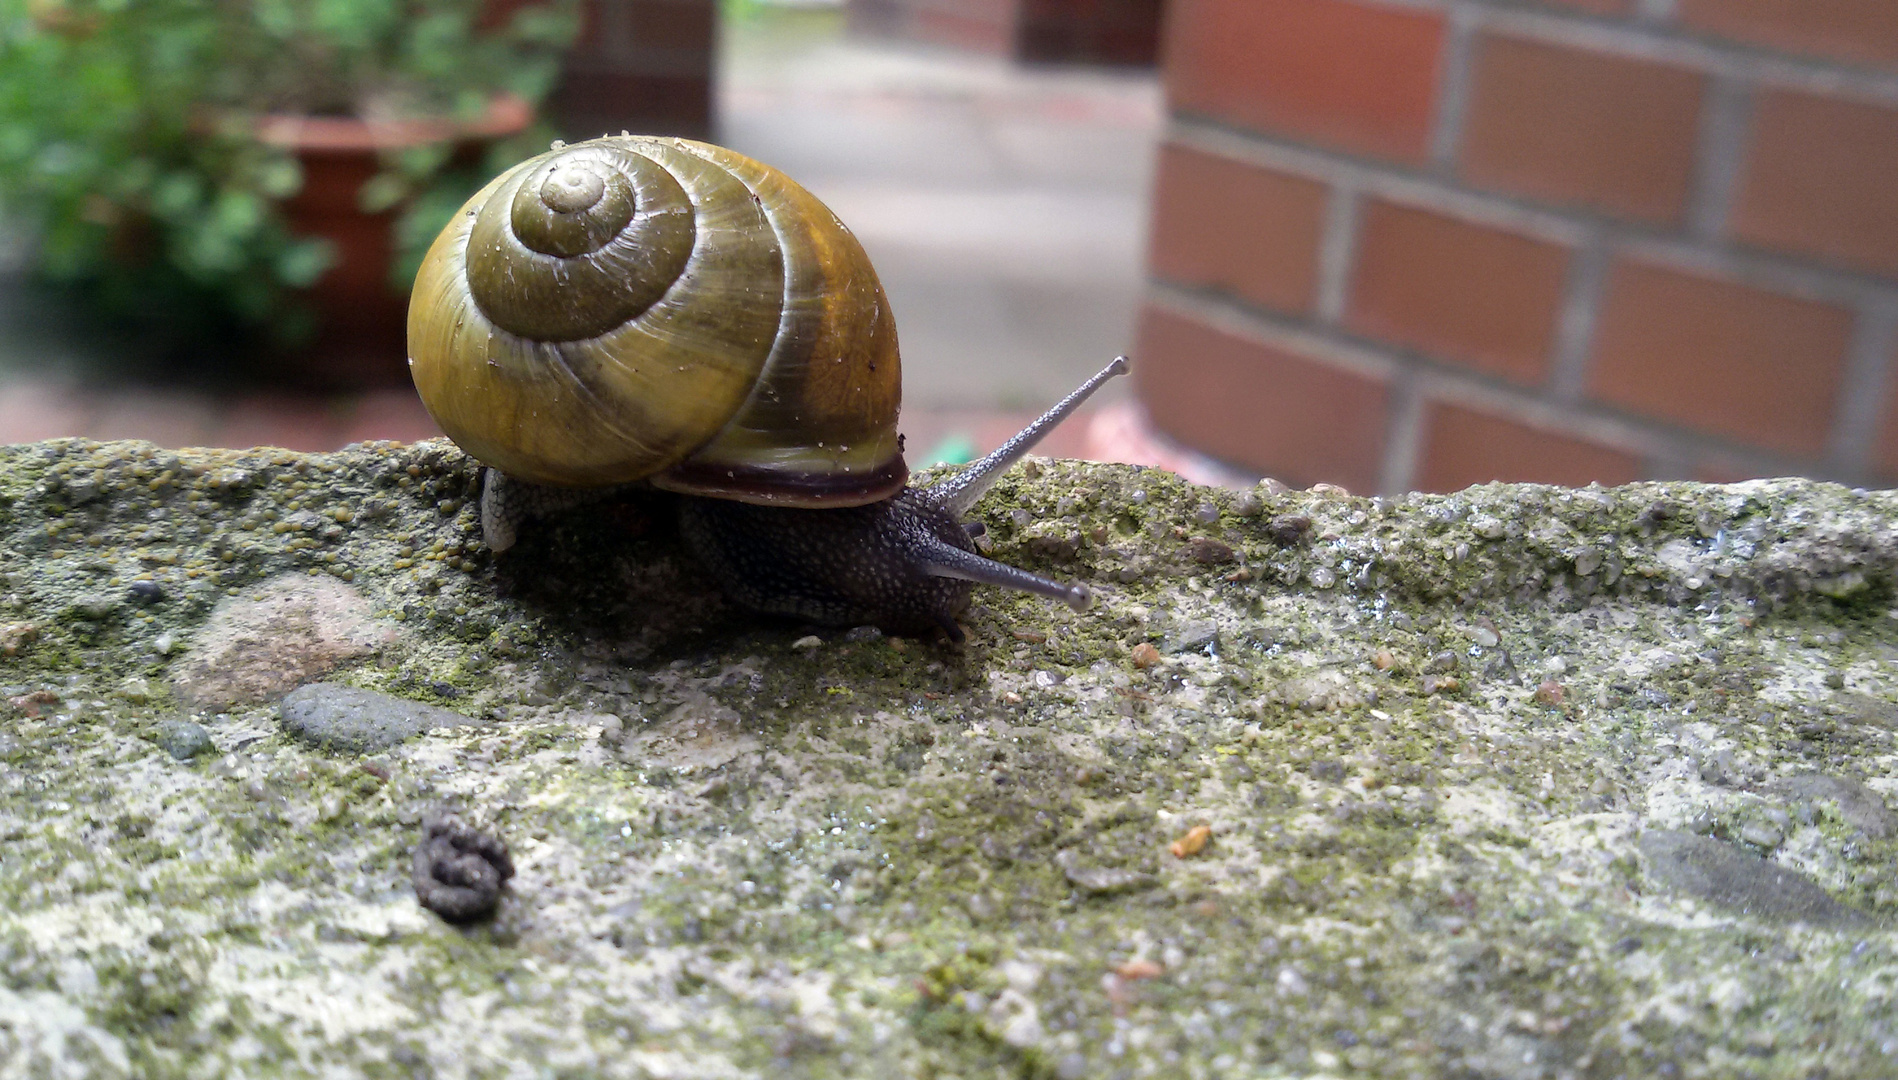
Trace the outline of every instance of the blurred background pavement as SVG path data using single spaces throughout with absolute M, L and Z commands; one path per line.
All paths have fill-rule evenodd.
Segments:
M 1143 282 L 1141 261 L 1153 158 L 1164 118 L 1158 77 L 1151 67 L 1024 66 L 1007 57 L 950 46 L 849 33 L 841 5 L 751 5 L 720 27 L 715 88 L 715 139 L 781 169 L 826 201 L 866 244 L 896 312 L 905 367 L 904 423 L 914 465 L 935 458 L 960 459 L 992 447 L 1130 345 Z M 298 393 L 143 355 L 141 341 L 103 329 L 71 298 L 33 283 L 17 239 L 0 262 L 0 442 L 76 435 L 97 439 L 142 438 L 166 445 L 279 445 L 315 451 L 373 437 L 409 440 L 438 434 L 411 394 L 399 387 L 336 393 Z M 1057 433 L 1047 451 L 1074 457 L 1088 452 L 1085 418 Z M 1102 392 L 1102 403 L 1125 397 L 1124 386 Z
M 783 169 L 826 201 L 864 242 L 889 292 L 902 340 L 910 461 L 961 460 L 992 446 L 1120 351 L 1135 369 L 1044 446 L 1050 453 L 1162 465 L 1205 482 L 1333 483 L 1357 492 L 1445 491 L 1496 479 L 1581 484 L 1802 474 L 1870 486 L 1898 483 L 1898 56 L 1898 3 L 1885 0 L 630 0 L 333 0 L 284 10 L 354 11 L 406 45 L 364 57 L 413 90 L 455 91 L 495 155 L 621 129 L 716 139 Z M 115 34 L 128 55 L 208 12 L 270 39 L 241 3 L 0 0 L 0 149 L 0 181 L 55 193 L 58 244 L 0 243 L 0 440 L 66 436 L 319 449 L 371 437 L 414 439 L 433 432 L 412 395 L 386 377 L 400 340 L 352 353 L 385 369 L 380 388 L 298 392 L 298 381 L 113 326 L 30 273 L 34 253 L 150 256 L 151 226 L 171 227 L 167 258 L 217 278 L 227 300 L 256 305 L 249 267 L 294 295 L 343 300 L 317 342 L 348 341 L 348 315 L 388 313 L 389 239 L 348 246 L 327 272 L 298 238 L 322 214 L 314 181 L 340 161 L 304 139 L 331 119 L 306 120 L 230 143 L 229 118 L 280 109 L 281 54 L 322 59 L 360 47 L 357 24 L 310 25 L 256 50 L 253 96 L 172 113 L 177 142 L 227 141 L 159 184 L 143 145 L 106 121 L 144 106 L 75 93 L 116 83 L 23 67 L 34 55 L 117 56 L 90 46 Z M 436 140 L 366 165 L 344 208 L 365 200 L 413 219 L 453 208 L 416 177 L 454 178 L 461 142 Z M 373 135 L 391 96 L 373 86 L 342 102 Z M 461 12 L 464 34 L 448 49 L 409 12 Z M 508 121 L 499 89 L 541 104 L 539 127 Z M 294 146 L 305 183 L 291 195 L 269 153 Z

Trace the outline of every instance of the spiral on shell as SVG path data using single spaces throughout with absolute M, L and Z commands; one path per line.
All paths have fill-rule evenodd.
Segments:
M 758 503 L 803 506 L 855 505 L 900 491 L 907 476 L 895 434 L 901 378 L 895 329 L 886 297 L 860 245 L 829 209 L 783 174 L 730 150 L 685 140 L 619 136 L 559 147 L 503 173 L 468 202 L 430 248 L 414 288 L 408 328 L 411 371 L 425 405 L 445 433 L 472 456 L 519 479 L 554 485 L 593 486 L 649 479 L 655 486 Z

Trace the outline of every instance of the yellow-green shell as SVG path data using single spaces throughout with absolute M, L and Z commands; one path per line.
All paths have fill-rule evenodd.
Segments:
M 810 506 L 862 504 L 896 493 L 906 477 L 896 437 L 901 377 L 895 329 L 886 297 L 861 246 L 828 208 L 782 173 L 729 150 L 684 140 L 621 135 L 558 148 L 501 174 L 464 206 L 427 253 L 412 294 L 407 331 L 412 375 L 426 408 L 447 435 L 475 458 L 516 478 L 556 486 L 596 486 L 648 479 L 659 487 L 761 503 Z

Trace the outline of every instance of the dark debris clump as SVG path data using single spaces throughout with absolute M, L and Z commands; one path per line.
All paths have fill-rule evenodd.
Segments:
M 503 883 L 515 873 L 505 842 L 465 825 L 453 816 L 432 816 L 425 824 L 423 841 L 415 850 L 413 861 L 413 882 L 420 904 L 448 921 L 457 923 L 474 921 L 494 913 Z

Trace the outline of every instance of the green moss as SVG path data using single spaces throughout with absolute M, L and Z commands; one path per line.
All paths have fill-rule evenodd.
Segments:
M 1717 1073 L 1737 1060 L 1761 1075 L 1880 1075 L 1896 944 L 1884 922 L 1853 934 L 1785 928 L 1659 891 L 1633 843 L 1642 828 L 1693 828 L 1738 842 L 1747 825 L 1788 819 L 1773 859 L 1879 919 L 1898 909 L 1898 851 L 1821 798 L 1803 810 L 1773 785 L 1804 771 L 1875 781 L 1893 747 L 1892 498 L 1794 481 L 1736 489 L 1654 484 L 1602 492 L 1502 486 L 1392 500 L 1259 492 L 1260 513 L 1160 472 L 1056 463 L 1007 479 L 983 504 L 1000 559 L 1106 586 L 1094 613 L 979 591 L 965 649 L 836 633 L 754 620 L 720 602 L 677 548 L 665 499 L 646 496 L 529 530 L 518 553 L 491 559 L 476 539 L 473 467 L 439 443 L 312 456 L 63 443 L 0 451 L 0 572 L 18 600 L 0 623 L 33 622 L 42 634 L 7 661 L 10 685 L 58 692 L 55 708 L 0 724 L 0 966 L 7 990 L 69 999 L 150 1075 L 204 1063 L 266 1075 L 400 1075 L 451 1067 L 482 1075 L 528 1059 L 557 1074 L 1045 1075 L 1506 1074 L 1531 1053 L 1555 1074 Z M 402 631 L 399 645 L 331 677 L 458 709 L 486 726 L 428 734 L 363 764 L 283 739 L 267 706 L 198 715 L 222 753 L 176 763 L 146 736 L 177 709 L 162 688 L 119 694 L 130 675 L 163 682 L 216 602 L 274 576 L 339 571 Z M 521 870 L 494 924 L 455 931 L 415 908 L 406 879 L 421 817 L 446 805 L 509 841 Z M 165 599 L 92 618 L 62 615 L 147 573 Z M 1209 567 L 1187 551 L 1193 536 L 1229 545 L 1237 560 Z M 1167 846 L 1203 822 L 1212 844 L 1184 859 Z

